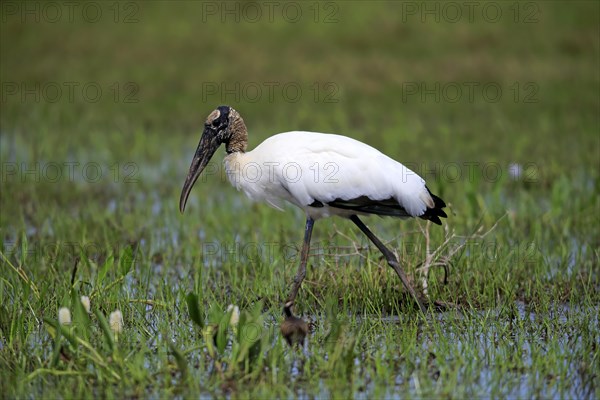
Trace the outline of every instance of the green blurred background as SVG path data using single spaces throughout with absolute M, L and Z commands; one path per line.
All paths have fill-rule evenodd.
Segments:
M 2 115 L 3 157 L 13 153 L 6 149 L 8 137 L 17 136 L 16 158 L 27 160 L 63 160 L 70 150 L 93 156 L 108 149 L 118 159 L 129 159 L 129 153 L 154 161 L 190 156 L 184 150 L 195 146 L 205 116 L 219 104 L 230 104 L 241 112 L 250 130 L 250 148 L 274 133 L 299 129 L 342 133 L 370 143 L 405 162 L 503 162 L 536 163 L 543 175 L 598 166 L 599 53 L 598 2 L 482 2 L 470 7 L 462 3 L 380 2 L 310 3 L 159 2 L 141 3 L 84 3 L 48 5 L 39 2 L 3 4 L 1 46 Z

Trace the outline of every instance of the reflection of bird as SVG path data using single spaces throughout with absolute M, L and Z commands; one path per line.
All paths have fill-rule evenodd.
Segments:
M 282 199 L 305 210 L 307 216 L 300 265 L 287 301 L 293 304 L 305 275 L 310 242 L 314 220 L 334 215 L 350 218 L 384 255 L 388 263 L 397 273 L 405 287 L 423 310 L 425 310 L 394 255 L 363 223 L 358 216 L 371 214 L 404 218 L 409 217 L 419 217 L 441 225 L 440 217 L 446 217 L 444 201 L 430 192 L 423 179 L 414 172 L 368 145 L 350 138 L 338 135 L 296 131 L 278 134 L 267 139 L 252 151 L 246 152 L 247 140 L 247 129 L 240 114 L 229 106 L 220 106 L 209 115 L 183 187 L 180 200 L 180 211 L 184 210 L 191 189 L 221 143 L 226 147 L 225 167 L 229 179 L 236 188 L 245 192 L 251 199 L 264 201 L 280 210 Z
M 285 318 L 280 327 L 280 331 L 287 342 L 290 346 L 298 345 L 303 346 L 305 337 L 308 334 L 309 328 L 308 324 L 300 318 L 293 315 L 291 308 L 293 306 L 293 302 L 289 301 L 284 304 L 284 312 Z

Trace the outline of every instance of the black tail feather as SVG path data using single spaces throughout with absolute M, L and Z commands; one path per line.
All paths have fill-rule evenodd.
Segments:
M 428 208 L 423 215 L 419 216 L 423 219 L 429 220 L 438 225 L 443 225 L 439 217 L 447 218 L 447 215 L 442 209 L 446 207 L 445 202 L 439 197 L 435 195 L 426 187 L 434 202 L 434 208 Z

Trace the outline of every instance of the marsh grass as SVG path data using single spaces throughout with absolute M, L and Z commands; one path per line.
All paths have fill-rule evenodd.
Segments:
M 143 4 L 138 24 L 32 24 L 10 18 L 2 24 L 2 82 L 98 82 L 105 87 L 110 83 L 132 81 L 139 85 L 139 103 L 125 104 L 106 97 L 97 103 L 2 100 L 0 151 L 3 166 L 0 199 L 0 389 L 5 397 L 220 397 L 263 398 L 286 397 L 485 397 L 598 398 L 600 193 L 598 125 L 598 3 L 537 3 L 543 16 L 537 24 L 398 23 L 399 4 L 355 2 L 352 8 L 341 3 L 339 24 L 258 24 L 198 23 L 197 3 L 177 3 L 177 12 L 164 3 Z M 347 220 L 333 219 L 316 222 L 308 269 L 295 309 L 314 327 L 305 349 L 290 349 L 279 335 L 281 307 L 297 267 L 303 223 L 302 212 L 288 207 L 285 213 L 248 201 L 225 181 L 217 153 L 213 173 L 197 183 L 184 216 L 177 211 L 179 192 L 205 116 L 219 103 L 230 103 L 242 113 L 250 130 L 250 149 L 270 134 L 293 129 L 338 132 L 372 144 L 424 175 L 431 189 L 447 201 L 449 217 L 442 228 L 415 221 L 369 218 L 366 223 L 395 251 L 417 287 L 429 254 L 443 248 L 431 262 L 442 261 L 448 266 L 447 283 L 443 268 L 431 267 L 427 282 L 428 297 L 456 306 L 421 315 L 379 253 Z M 505 96 L 498 103 L 401 100 L 402 82 L 498 82 L 507 92 L 513 83 L 533 82 L 539 86 L 538 102 L 526 104 Z M 280 101 L 234 102 L 214 96 L 203 99 L 202 83 L 226 82 L 298 82 L 306 91 L 314 83 L 334 82 L 340 90 L 337 103 L 325 103 L 307 95 L 295 103 Z M 105 174 L 93 183 L 78 170 L 71 179 L 65 162 L 98 163 Z M 42 169 L 52 163 L 56 163 L 63 179 L 23 174 L 23 169 Z M 121 310 L 124 328 L 117 335 L 110 325 L 110 313 Z M 58 309 L 70 308 L 72 324 L 58 324 Z M 239 324 L 230 326 L 229 304 L 240 306 Z M 508 172 L 513 163 L 524 167 L 523 175 L 513 178 Z M 89 315 L 80 302 L 82 294 L 90 298 Z M 477 166 L 467 172 L 465 161 Z

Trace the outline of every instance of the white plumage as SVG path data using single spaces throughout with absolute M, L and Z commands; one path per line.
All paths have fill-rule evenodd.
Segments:
M 362 222 L 357 215 L 371 214 L 403 218 L 410 217 L 419 217 L 441 225 L 440 217 L 446 217 L 443 200 L 431 193 L 422 178 L 412 171 L 369 145 L 344 136 L 300 131 L 282 133 L 268 138 L 253 150 L 246 152 L 247 140 L 247 130 L 243 120 L 237 111 L 227 106 L 220 106 L 209 115 L 205 123 L 204 131 L 191 164 L 180 198 L 180 211 L 184 211 L 188 196 L 195 182 L 219 146 L 224 143 L 228 154 L 224 161 L 228 177 L 232 184 L 253 200 L 264 201 L 280 210 L 285 200 L 303 209 L 307 215 L 300 265 L 284 308 L 286 318 L 292 318 L 291 309 L 306 272 L 306 265 L 314 221 L 319 218 L 336 215 L 348 218 L 358 226 L 385 256 L 388 263 L 396 272 L 407 289 L 424 311 L 423 306 L 392 252 Z
M 225 166 L 229 180 L 238 190 L 242 190 L 249 198 L 258 201 L 264 201 L 281 210 L 281 200 L 285 200 L 301 208 L 314 219 L 333 215 L 348 216 L 356 212 L 348 210 L 331 207 L 326 204 L 337 199 L 350 200 L 365 196 L 372 200 L 384 200 L 392 198 L 407 211 L 410 216 L 417 217 L 423 215 L 428 207 L 433 208 L 434 202 L 425 186 L 425 181 L 411 170 L 372 147 L 356 140 L 340 135 L 298 131 L 293 131 L 275 135 L 267 139 L 251 151 L 245 153 L 237 152 L 225 156 Z M 323 207 L 310 207 L 316 201 L 323 203 Z

